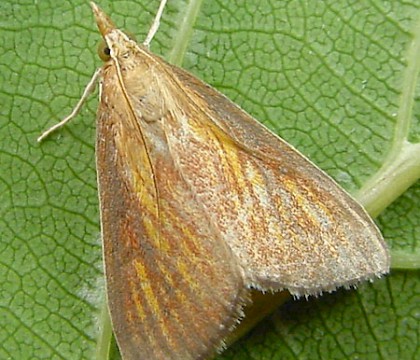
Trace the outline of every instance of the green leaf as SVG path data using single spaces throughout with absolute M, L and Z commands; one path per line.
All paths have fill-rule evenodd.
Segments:
M 211 0 L 186 2 L 171 0 L 152 46 L 153 51 L 182 66 L 217 88 L 300 150 L 354 194 L 375 215 L 392 252 L 394 269 L 389 276 L 351 291 L 341 291 L 310 300 L 289 301 L 248 335 L 225 352 L 219 359 L 252 359 L 419 358 L 420 230 L 419 206 L 420 202 L 420 101 L 419 71 L 420 65 L 420 6 L 417 1 L 313 1 L 259 1 L 227 2 Z M 96 43 L 100 40 L 88 3 L 84 1 L 60 2 L 3 0 L 0 5 L 0 92 L 1 96 L 0 139 L 0 290 L 0 359 L 92 359 L 96 350 L 104 293 L 94 155 L 94 123 L 97 100 L 93 97 L 74 121 L 39 145 L 35 140 L 41 133 L 70 112 L 100 61 L 96 55 Z M 118 25 L 144 38 L 158 6 L 157 1 L 127 1 L 100 3 Z

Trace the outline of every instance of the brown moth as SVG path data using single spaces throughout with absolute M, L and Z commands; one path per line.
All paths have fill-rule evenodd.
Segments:
M 378 277 L 389 271 L 389 254 L 380 232 L 362 207 L 327 175 L 290 145 L 275 135 L 217 91 L 182 69 L 171 65 L 149 51 L 147 46 L 158 26 L 163 2 L 153 29 L 143 45 L 130 39 L 92 2 L 92 7 L 98 27 L 106 43 L 104 51 L 105 63 L 95 74 L 80 102 L 70 116 L 43 134 L 40 140 L 76 114 L 98 77 L 102 78 L 98 113 L 96 150 L 103 246 L 109 308 L 116 338 L 124 359 L 205 359 L 223 347 L 223 340 L 241 317 L 241 310 L 249 297 L 250 288 L 273 291 L 286 289 L 296 296 L 316 295 Z

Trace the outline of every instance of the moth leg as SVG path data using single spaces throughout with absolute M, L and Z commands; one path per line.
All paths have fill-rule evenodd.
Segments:
M 63 126 L 77 115 L 88 97 L 93 92 L 100 77 L 102 73 L 102 69 L 100 68 L 95 71 L 95 72 L 86 87 L 81 97 L 76 105 L 73 109 L 70 115 L 69 115 L 59 122 L 45 131 L 37 138 L 37 142 L 41 142 L 50 134 L 59 128 Z

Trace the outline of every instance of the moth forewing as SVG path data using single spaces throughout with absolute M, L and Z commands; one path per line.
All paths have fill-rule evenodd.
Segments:
M 171 67 L 171 74 L 180 88 L 178 93 L 182 101 L 182 112 L 195 114 L 200 108 L 200 116 L 188 117 L 188 124 L 174 122 L 168 123 L 165 129 L 171 142 L 172 155 L 179 164 L 183 176 L 211 215 L 214 223 L 245 269 L 247 283 L 262 289 L 279 289 L 286 288 L 296 295 L 310 295 L 333 290 L 339 286 L 348 286 L 366 279 L 371 279 L 389 271 L 389 257 L 386 245 L 377 227 L 361 206 L 327 175 L 291 146 L 268 130 L 225 97 L 215 90 L 181 69 Z
M 119 346 L 125 359 L 136 359 L 140 353 L 144 359 L 192 359 L 205 358 L 223 346 L 223 340 L 240 317 L 242 304 L 246 303 L 248 290 L 243 282 L 242 271 L 228 246 L 221 238 L 209 219 L 205 209 L 197 200 L 180 172 L 170 153 L 161 120 L 165 116 L 171 116 L 162 98 L 165 91 L 153 90 L 156 85 L 156 67 L 160 60 L 156 59 L 141 46 L 136 45 L 118 30 L 101 27 L 111 52 L 111 59 L 104 65 L 101 98 L 97 118 L 97 165 L 101 210 L 101 220 L 109 306 L 114 329 Z
M 170 252 L 156 252 L 145 257 L 131 253 L 133 262 L 166 264 L 164 274 L 157 278 L 161 285 L 168 281 L 166 277 L 186 276 L 176 267 L 171 267 L 169 258 L 178 262 L 185 256 L 191 256 L 190 249 L 184 252 L 177 250 L 186 238 L 195 245 L 195 256 L 208 264 L 205 271 L 197 274 L 191 263 L 187 266 L 189 277 L 196 276 L 193 288 L 207 294 L 206 286 L 210 286 L 214 292 L 203 297 L 202 302 L 215 301 L 217 291 L 211 283 L 215 276 L 222 278 L 227 284 L 219 283 L 221 291 L 217 298 L 224 303 L 229 304 L 217 322 L 225 327 L 232 326 L 233 317 L 226 314 L 235 309 L 236 316 L 245 296 L 245 288 L 253 287 L 276 290 L 287 289 L 295 295 L 317 294 L 378 276 L 388 271 L 389 259 L 382 237 L 373 222 L 359 205 L 329 177 L 293 148 L 268 130 L 218 92 L 186 72 L 170 65 L 140 45 L 135 45 L 116 30 L 107 34 L 115 69 L 115 82 L 121 86 L 122 99 L 131 114 L 112 126 L 117 128 L 129 125 L 120 145 L 109 154 L 121 154 L 120 163 L 128 160 L 135 151 L 136 145 L 129 147 L 133 153 L 125 154 L 121 152 L 136 125 L 144 146 L 143 157 L 137 154 L 126 167 L 133 170 L 147 162 L 150 167 L 135 181 L 128 187 L 132 196 L 135 183 L 143 195 L 133 204 L 124 204 L 123 208 L 134 208 L 140 204 L 138 211 L 142 216 L 128 223 L 132 230 L 142 224 L 155 224 L 154 232 L 145 237 L 145 228 L 134 237 L 142 243 L 141 250 L 154 244 L 174 244 Z M 176 329 L 175 323 L 168 321 L 167 330 L 159 328 L 159 339 L 165 338 L 168 344 L 182 343 L 184 336 L 192 336 L 181 327 L 188 316 L 186 309 L 180 307 L 176 323 L 178 331 L 174 337 L 169 334 Z M 163 290 L 146 291 L 139 286 L 133 292 L 144 302 L 149 301 L 154 293 L 159 299 L 171 296 Z M 206 339 L 198 337 L 183 356 L 197 352 L 200 347 L 211 347 Z M 219 258 L 205 247 L 210 244 L 215 250 L 222 242 L 226 248 L 223 257 Z M 152 309 L 169 309 L 174 304 L 160 300 Z M 206 312 L 217 307 L 211 306 L 202 311 L 194 309 L 194 314 L 201 319 L 206 316 Z M 154 323 L 143 320 L 142 331 L 155 330 Z M 111 308 L 117 308 L 124 288 L 119 289 L 114 305 L 111 299 Z M 168 346 L 167 351 L 161 354 L 181 355 L 175 351 L 179 346 Z M 152 354 L 158 352 L 156 345 L 142 340 Z M 197 228 L 209 231 L 203 238 L 192 231 Z M 117 272 L 106 254 L 105 260 L 113 273 Z M 220 334 L 209 343 L 219 343 L 226 334 Z M 120 194 L 117 188 L 107 188 L 105 193 Z M 115 234 L 111 243 L 116 243 L 125 235 Z M 178 239 L 172 227 L 184 229 Z M 205 331 L 212 333 L 215 329 L 211 321 Z M 116 285 L 108 281 L 110 297 Z M 226 262 L 230 263 L 231 269 L 220 269 Z M 144 178 L 152 179 L 148 185 L 139 181 Z M 113 83 L 111 79 L 104 77 L 104 85 Z M 118 249 L 108 252 L 119 258 Z M 102 206 L 109 209 L 110 205 L 102 200 Z M 244 288 L 240 292 L 237 287 L 242 281 Z M 148 193 L 154 200 L 146 201 Z M 121 168 L 116 167 L 116 173 L 122 173 Z
M 250 288 L 277 290 L 287 289 L 294 295 L 315 295 L 382 275 L 389 271 L 389 254 L 380 232 L 361 206 L 327 175 L 291 146 L 275 135 L 220 93 L 182 69 L 172 66 L 120 31 L 96 5 L 92 4 L 98 27 L 108 46 L 105 56 L 109 58 L 87 88 L 92 89 L 92 82 L 102 74 L 100 101 L 97 117 L 97 168 L 108 301 L 115 335 L 124 359 L 204 359 L 222 347 L 223 340 L 242 315 L 241 309 L 248 300 Z M 149 42 L 157 27 L 156 22 L 145 42 Z

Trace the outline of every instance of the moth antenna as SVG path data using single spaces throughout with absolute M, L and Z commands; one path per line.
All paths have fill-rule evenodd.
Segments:
M 46 137 L 57 129 L 63 126 L 77 115 L 88 97 L 92 93 L 95 88 L 102 71 L 101 67 L 95 71 L 95 72 L 86 87 L 81 97 L 76 105 L 73 109 L 70 115 L 66 117 L 58 123 L 51 127 L 40 135 L 37 139 L 37 142 L 40 142 L 46 138 Z
M 160 25 L 160 21 L 165 7 L 167 2 L 167 0 L 161 0 L 159 8 L 151 27 L 146 38 L 143 43 L 144 46 L 149 47 L 150 44 Z

